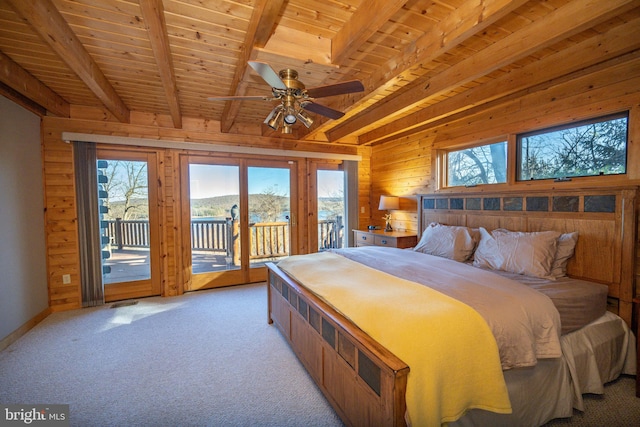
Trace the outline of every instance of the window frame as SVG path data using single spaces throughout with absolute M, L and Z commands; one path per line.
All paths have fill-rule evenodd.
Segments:
M 530 182 L 556 181 L 590 178 L 615 177 L 625 176 L 628 174 L 629 156 L 629 127 L 630 113 L 628 109 L 624 111 L 605 115 L 582 120 L 548 127 L 526 132 L 519 133 L 515 135 L 515 150 L 514 181 L 517 183 Z M 521 142 L 523 138 L 570 129 L 597 123 L 602 123 L 624 118 L 627 122 L 625 140 L 625 172 L 614 174 L 598 174 L 563 177 L 536 178 L 524 179 L 520 177 L 522 156 L 521 149 Z
M 504 190 L 508 191 L 518 187 L 535 185 L 542 188 L 558 184 L 556 178 L 549 178 L 529 180 L 518 180 L 520 159 L 518 145 L 518 137 L 522 135 L 527 136 L 543 133 L 553 130 L 575 127 L 587 124 L 627 117 L 626 152 L 625 160 L 626 164 L 626 172 L 622 174 L 592 175 L 571 177 L 570 180 L 562 181 L 562 185 L 572 185 L 583 186 L 587 185 L 604 186 L 627 181 L 635 176 L 629 168 L 630 161 L 633 157 L 629 143 L 633 131 L 631 122 L 633 113 L 630 108 L 622 110 L 616 110 L 574 121 L 521 132 L 512 132 L 489 138 L 457 144 L 451 147 L 435 148 L 432 152 L 432 166 L 434 171 L 432 183 L 436 191 L 477 191 L 488 186 L 493 190 L 498 191 Z M 478 184 L 474 186 L 448 186 L 448 153 L 489 144 L 507 141 L 507 178 L 505 183 L 485 184 Z
M 498 188 L 502 186 L 510 185 L 512 175 L 510 166 L 511 160 L 511 145 L 509 135 L 505 136 L 482 140 L 466 145 L 461 145 L 444 149 L 438 150 L 437 156 L 439 160 L 438 163 L 438 183 L 437 188 L 454 190 L 457 189 L 474 188 L 488 186 L 492 188 Z M 506 153 L 506 171 L 505 169 L 506 178 L 505 182 L 489 183 L 485 184 L 463 185 L 449 185 L 449 164 L 448 159 L 451 152 L 463 151 L 483 146 L 488 146 L 500 143 L 505 143 Z

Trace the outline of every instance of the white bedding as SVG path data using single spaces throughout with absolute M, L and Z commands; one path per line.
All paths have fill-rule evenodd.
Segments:
M 334 252 L 366 265 L 402 278 L 420 283 L 458 300 L 475 309 L 485 320 L 491 329 L 498 345 L 502 367 L 504 369 L 529 366 L 535 366 L 539 359 L 561 357 L 560 336 L 561 327 L 559 315 L 552 302 L 548 297 L 522 284 L 499 275 L 448 259 L 411 251 L 385 247 L 368 246 L 364 247 L 334 250 Z
M 533 277 L 502 271 L 490 270 L 494 273 L 522 283 L 548 296 L 553 302 L 560 315 L 561 321 L 561 331 L 563 335 L 578 329 L 601 317 L 607 311 L 607 300 L 609 289 L 607 285 L 571 278 L 566 276 L 551 280 Z

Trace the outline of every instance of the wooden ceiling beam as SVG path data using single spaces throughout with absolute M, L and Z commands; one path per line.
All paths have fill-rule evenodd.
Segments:
M 148 32 L 149 38 L 163 86 L 170 114 L 175 128 L 182 128 L 182 116 L 176 79 L 166 24 L 164 14 L 164 8 L 162 0 L 139 0 L 140 5 L 145 26 Z
M 231 96 L 245 96 L 248 84 L 247 81 L 249 74 L 249 68 L 247 62 L 255 57 L 254 47 L 264 47 L 272 34 L 280 12 L 286 0 L 258 0 L 253 11 L 241 50 L 232 83 L 230 93 Z M 233 125 L 241 106 L 241 101 L 227 101 L 223 110 L 220 123 L 221 131 L 225 133 L 229 132 Z
M 637 2 L 633 0 L 612 0 L 605 2 L 594 0 L 586 1 L 574 0 L 540 19 L 458 63 L 445 71 L 430 78 L 425 87 L 421 88 L 414 84 L 398 95 L 389 97 L 356 117 L 327 132 L 330 141 L 335 141 L 357 130 L 381 121 L 414 107 L 428 99 L 441 95 L 455 88 L 512 63 L 559 41 L 567 38 L 636 6 Z
M 258 21 L 254 23 L 254 15 L 252 15 L 249 30 L 246 35 L 252 34 L 251 37 L 246 37 L 250 42 L 247 46 L 262 48 L 265 47 L 273 33 L 281 10 L 287 0 L 264 0 L 256 2 L 257 16 L 255 19 Z
M 0 81 L 22 95 L 53 114 L 62 117 L 70 117 L 70 106 L 68 102 L 8 57 L 4 53 L 0 52 Z
M 11 100 L 17 104 L 37 115 L 43 117 L 47 115 L 47 110 L 45 108 L 18 92 L 13 88 L 0 81 L 0 95 Z
M 331 55 L 330 60 L 332 64 L 339 65 L 348 59 L 353 54 L 371 37 L 384 25 L 406 4 L 406 0 L 373 0 L 362 4 L 331 40 Z M 324 118 L 320 118 L 315 121 L 315 125 L 311 130 L 303 129 L 305 139 L 310 140 L 317 139 L 326 127 L 334 126 L 334 122 Z M 349 106 L 345 104 L 345 100 L 352 100 L 352 97 L 343 98 L 343 104 L 336 108 L 340 110 L 346 110 Z
M 502 103 L 515 96 L 521 96 L 534 89 L 540 90 L 546 88 L 546 84 L 557 84 L 559 75 L 576 77 L 577 72 L 593 72 L 602 66 L 612 66 L 612 58 L 628 59 L 628 53 L 640 50 L 640 40 L 636 31 L 640 26 L 640 18 L 636 18 L 607 32 L 600 37 L 592 37 L 564 50 L 510 72 L 496 79 L 451 97 L 361 135 L 358 142 L 366 145 L 400 135 L 405 135 L 429 129 L 451 116 L 459 116 L 467 111 L 479 109 L 495 100 Z
M 456 117 L 450 118 L 438 128 L 432 147 L 442 149 L 467 146 L 470 140 L 483 141 L 496 137 L 496 132 L 503 135 L 554 126 L 561 122 L 566 123 L 590 119 L 597 115 L 613 114 L 626 110 L 638 103 L 637 94 L 631 88 L 640 88 L 640 59 L 619 62 L 617 58 L 609 61 L 609 65 L 618 63 L 609 67 L 597 67 L 599 71 L 573 79 L 562 79 L 564 85 L 551 87 L 548 91 L 532 92 L 510 102 L 494 105 Z M 499 131 L 494 126 L 496 122 L 500 122 Z M 625 57 L 638 56 L 631 52 Z M 551 109 L 555 112 L 549 115 Z M 550 109 L 551 99 L 553 104 Z
M 393 15 L 404 6 L 407 0 L 370 0 L 363 3 L 332 39 L 331 48 L 331 62 L 334 64 L 340 64 L 346 60 L 352 54 L 384 25 L 388 22 Z
M 455 123 L 459 123 L 472 117 L 485 114 L 489 111 L 498 111 L 518 100 L 527 99 L 536 96 L 538 92 L 542 94 L 585 77 L 598 75 L 602 76 L 608 70 L 618 70 L 624 67 L 625 71 L 611 74 L 607 78 L 614 80 L 624 73 L 628 76 L 636 76 L 640 57 L 640 50 L 636 50 L 623 55 L 607 60 L 591 66 L 536 85 L 479 105 L 460 111 L 440 117 L 421 126 L 373 140 L 373 138 L 366 138 L 367 142 L 363 145 L 373 145 L 395 140 L 422 132 L 425 132 Z M 459 142 L 460 144 L 468 144 L 469 140 Z M 600 81 L 607 81 L 600 76 Z M 592 110 L 587 113 L 593 115 Z
M 365 93 L 349 98 L 350 105 L 333 106 L 338 109 L 358 111 L 364 109 L 369 101 L 379 96 L 386 96 L 386 91 L 405 79 L 404 75 L 408 73 L 414 68 L 418 68 L 423 64 L 428 63 L 449 51 L 461 43 L 484 30 L 491 25 L 527 2 L 529 0 L 472 0 L 465 2 L 443 20 L 429 28 L 423 35 L 393 58 L 388 61 L 371 76 L 363 82 L 365 89 Z M 347 135 L 357 130 L 350 123 L 351 118 L 347 117 L 337 125 L 333 122 L 314 127 L 313 131 L 309 134 L 309 138 L 313 138 L 319 133 L 333 131 L 332 141 Z M 335 130 L 343 128 L 340 132 Z
M 119 121 L 128 123 L 130 119 L 130 111 L 124 103 L 97 64 L 82 44 L 51 0 L 7 0 L 18 14 L 22 16 L 41 37 L 71 69 L 89 88 L 105 106 Z

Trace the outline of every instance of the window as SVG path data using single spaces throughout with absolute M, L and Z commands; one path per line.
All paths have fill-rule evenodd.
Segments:
M 517 180 L 532 180 L 589 176 L 622 174 L 626 173 L 626 153 L 627 147 L 628 113 L 624 113 L 569 125 L 518 135 L 517 140 L 518 165 Z
M 446 156 L 447 170 L 447 186 L 472 186 L 480 184 L 488 184 L 505 183 L 507 175 L 507 141 L 483 145 L 456 151 L 449 151 Z

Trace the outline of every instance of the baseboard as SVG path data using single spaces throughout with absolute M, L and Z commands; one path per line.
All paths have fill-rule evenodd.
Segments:
M 52 312 L 50 308 L 47 308 L 14 331 L 1 340 L 0 341 L 0 352 L 6 348 L 16 341 L 48 316 Z

